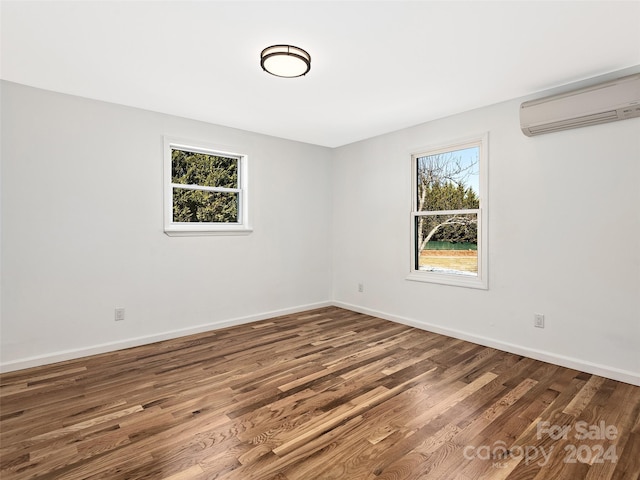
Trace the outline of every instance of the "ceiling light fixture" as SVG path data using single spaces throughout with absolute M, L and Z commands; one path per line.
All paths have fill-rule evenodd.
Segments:
M 291 45 L 274 45 L 264 49 L 261 53 L 261 67 L 267 72 L 278 77 L 291 78 L 303 76 L 310 71 L 311 56 L 305 50 Z

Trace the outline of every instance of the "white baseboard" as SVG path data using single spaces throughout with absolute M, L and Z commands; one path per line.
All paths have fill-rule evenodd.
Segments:
M 327 301 L 284 309 L 221 321 L 180 329 L 173 330 L 156 334 L 90 346 L 85 348 L 66 350 L 38 356 L 29 357 L 0 364 L 0 372 L 4 373 L 69 360 L 110 352 L 190 335 L 258 321 L 285 315 L 297 313 L 334 305 Z
M 334 306 L 369 315 L 436 333 L 453 337 L 519 355 L 604 377 L 640 386 L 640 375 L 634 372 L 615 368 L 549 352 L 530 348 L 468 333 L 460 330 L 450 329 L 424 322 L 343 302 L 328 301 L 310 304 L 253 315 L 215 322 L 182 329 L 173 330 L 157 334 L 100 344 L 84 348 L 68 350 L 7 362 L 0 364 L 0 372 L 9 372 L 124 349 L 238 325 L 329 306 Z
M 334 301 L 333 305 L 342 308 L 369 315 L 436 333 L 452 337 L 515 354 L 524 356 L 549 363 L 581 371 L 635 385 L 640 387 L 640 374 L 630 371 L 615 368 L 541 350 L 534 349 L 489 338 L 475 335 L 462 331 L 446 328 L 428 323 L 375 310 L 343 302 Z

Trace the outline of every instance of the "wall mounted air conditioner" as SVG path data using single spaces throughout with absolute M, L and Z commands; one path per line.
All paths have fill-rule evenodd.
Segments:
M 569 129 L 632 118 L 640 116 L 640 74 L 635 74 L 589 87 L 522 103 L 520 109 L 520 122 L 523 133 L 528 136 L 534 136 Z

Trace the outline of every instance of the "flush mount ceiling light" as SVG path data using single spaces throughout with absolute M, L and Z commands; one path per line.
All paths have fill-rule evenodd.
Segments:
M 278 77 L 292 78 L 302 76 L 309 72 L 311 59 L 310 55 L 304 49 L 289 45 L 274 45 L 264 49 L 261 53 L 261 67 L 267 72 Z

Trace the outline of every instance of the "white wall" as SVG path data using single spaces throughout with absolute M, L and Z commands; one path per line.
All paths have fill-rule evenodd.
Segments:
M 333 215 L 333 296 L 336 304 L 518 353 L 634 383 L 640 383 L 640 118 L 531 138 L 526 137 L 519 131 L 519 99 L 421 125 L 339 148 L 334 152 Z M 410 154 L 425 146 L 489 131 L 489 287 L 487 291 L 406 281 L 410 265 Z M 545 314 L 546 328 L 533 328 L 533 312 Z M 358 282 L 364 282 L 364 293 L 358 293 Z
M 2 369 L 9 370 L 150 341 L 331 303 L 609 377 L 640 384 L 640 188 L 640 118 L 527 139 L 519 130 L 517 99 L 332 150 L 165 115 L 48 92 L 2 82 Z M 410 153 L 423 146 L 489 131 L 489 291 L 406 281 L 409 265 Z M 167 237 L 162 230 L 162 134 L 208 141 L 250 155 L 253 234 L 245 237 Z M 533 329 L 533 312 L 546 314 L 546 329 Z M 115 323 L 113 308 L 126 307 L 127 320 Z M 365 293 L 357 293 L 357 283 L 364 282 Z
M 2 321 L 1 360 L 3 369 L 9 370 L 121 347 L 325 304 L 330 300 L 331 259 L 330 149 L 164 115 L 40 90 L 2 82 Z M 250 214 L 254 232 L 247 236 L 170 238 L 163 233 L 162 198 L 163 135 L 211 142 L 231 151 L 250 155 Z M 126 308 L 126 320 L 114 322 L 114 307 Z

